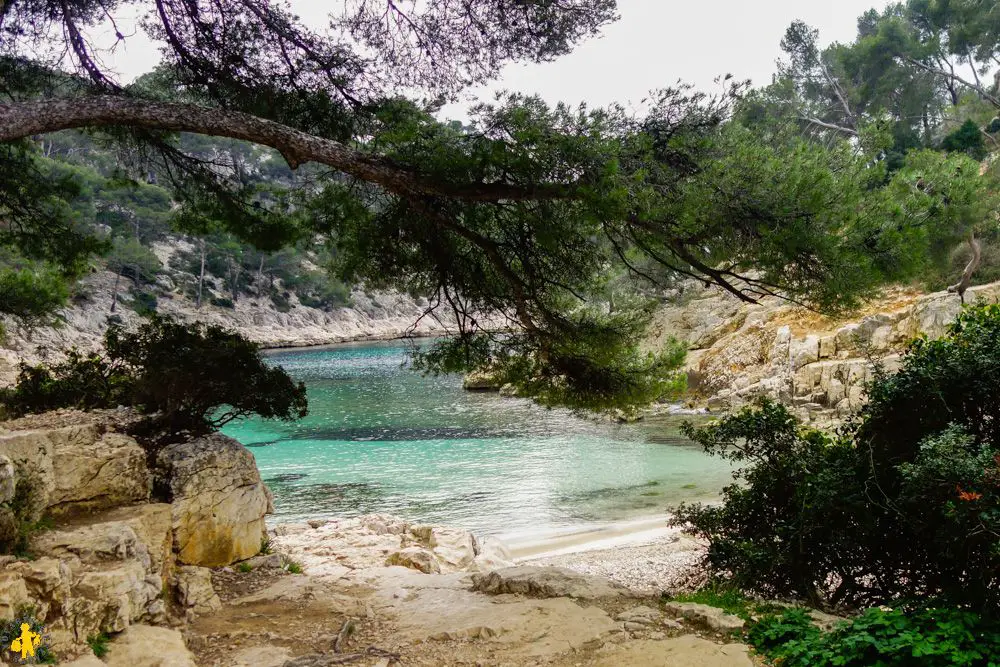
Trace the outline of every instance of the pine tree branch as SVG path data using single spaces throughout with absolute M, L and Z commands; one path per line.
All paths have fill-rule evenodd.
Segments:
M 361 180 L 380 185 L 388 191 L 407 198 L 442 197 L 456 200 L 481 202 L 572 199 L 575 195 L 574 183 L 547 183 L 532 185 L 521 185 L 498 182 L 452 184 L 424 176 L 379 156 L 367 154 L 342 143 L 304 132 L 283 124 L 238 111 L 187 104 L 170 103 L 113 95 L 101 95 L 92 97 L 46 99 L 0 105 L 0 142 L 8 142 L 40 134 L 75 128 L 123 126 L 163 131 L 185 132 L 238 139 L 272 147 L 279 151 L 293 169 L 307 162 L 317 162 L 334 168 Z

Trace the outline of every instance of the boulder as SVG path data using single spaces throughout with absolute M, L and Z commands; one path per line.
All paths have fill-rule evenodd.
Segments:
M 441 573 L 441 566 L 434 554 L 429 550 L 425 548 L 417 546 L 410 546 L 394 552 L 389 555 L 386 559 L 385 564 L 389 566 L 401 566 L 417 570 L 428 574 L 435 573 Z
M 410 526 L 409 535 L 403 537 L 402 544 L 403 548 L 412 545 L 425 547 L 431 551 L 438 562 L 442 572 L 451 572 L 465 570 L 472 564 L 478 552 L 477 542 L 473 534 L 465 530 L 460 529 L 426 525 Z
M 466 375 L 463 380 L 463 389 L 470 391 L 474 391 L 493 392 L 498 391 L 501 387 L 500 383 L 492 372 L 485 370 L 474 370 Z
M 679 616 L 713 631 L 724 632 L 740 631 L 745 627 L 745 622 L 742 618 L 728 613 L 721 609 L 698 603 L 681 603 L 671 602 L 664 605 L 664 611 L 675 616 Z
M 252 454 L 236 440 L 220 434 L 214 434 L 188 442 L 168 445 L 158 454 L 156 474 L 170 494 L 173 512 L 174 550 L 180 563 L 207 567 L 222 566 L 257 555 L 265 532 L 264 518 L 271 505 L 269 494 L 261 479 Z
M 197 667 L 193 656 L 186 646 L 182 634 L 174 629 L 137 624 L 130 627 L 110 643 L 108 652 L 103 661 L 110 667 Z
M 479 544 L 479 551 L 474 560 L 472 569 L 482 572 L 514 566 L 513 557 L 507 545 L 496 537 L 484 537 Z
M 50 513 L 57 513 L 101 509 L 142 502 L 149 499 L 152 481 L 147 465 L 145 451 L 133 438 L 117 433 L 108 433 L 90 443 L 87 438 L 71 444 L 64 440 L 57 440 L 53 452 L 54 483 L 48 503 Z
M 212 584 L 211 569 L 192 566 L 182 566 L 177 568 L 172 579 L 178 603 L 193 614 L 198 615 L 214 612 L 222 608 L 222 603 L 215 591 Z
M 579 599 L 595 599 L 626 596 L 632 595 L 628 589 L 608 579 L 599 576 L 582 574 L 569 569 L 556 567 L 516 566 L 472 575 L 472 590 L 490 594 L 519 594 L 539 598 L 567 597 Z

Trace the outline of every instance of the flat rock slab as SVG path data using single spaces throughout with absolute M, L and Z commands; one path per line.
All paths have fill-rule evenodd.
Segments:
M 536 600 L 491 598 L 466 590 L 440 588 L 412 590 L 408 598 L 395 601 L 395 609 L 400 637 L 416 642 L 434 641 L 481 640 L 484 644 L 513 656 L 543 658 L 600 644 L 606 635 L 618 629 L 618 625 L 600 608 L 582 606 L 567 598 Z
M 678 616 L 714 631 L 720 632 L 741 631 L 745 626 L 745 622 L 742 618 L 728 613 L 721 609 L 698 603 L 679 603 L 674 602 L 665 604 L 664 609 L 666 613 Z
M 662 640 L 637 640 L 618 645 L 611 645 L 598 651 L 594 667 L 753 667 L 753 663 L 748 653 L 748 647 L 741 644 L 728 644 L 722 645 L 691 635 Z
M 568 569 L 556 567 L 514 566 L 472 576 L 473 590 L 494 595 L 505 594 L 517 594 L 540 598 L 550 598 L 565 597 L 587 600 L 628 596 L 634 596 L 628 589 L 601 576 L 582 574 Z

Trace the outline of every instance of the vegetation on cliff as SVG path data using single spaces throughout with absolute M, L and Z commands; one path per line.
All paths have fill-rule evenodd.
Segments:
M 112 324 L 104 338 L 104 351 L 86 354 L 70 349 L 63 361 L 34 365 L 22 364 L 16 385 L 0 391 L 0 408 L 4 417 L 14 417 L 67 407 L 87 410 L 130 406 L 147 416 L 136 428 L 147 438 L 157 439 L 178 434 L 200 435 L 241 417 L 256 415 L 266 418 L 292 420 L 307 415 L 306 391 L 303 383 L 295 383 L 283 369 L 264 362 L 259 346 L 234 333 L 215 326 L 182 324 L 154 315 L 134 331 Z
M 843 308 L 884 282 L 925 276 L 939 248 L 953 246 L 991 205 L 989 181 L 969 155 L 922 151 L 891 161 L 897 126 L 882 122 L 880 101 L 850 114 L 851 130 L 820 137 L 789 122 L 788 103 L 772 103 L 776 88 L 748 95 L 747 85 L 729 81 L 714 98 L 683 87 L 655 92 L 639 117 L 618 106 L 595 110 L 548 104 L 514 93 L 474 109 L 471 126 L 436 121 L 434 105 L 403 99 L 400 88 L 445 98 L 472 82 L 489 79 L 509 60 L 547 60 L 565 52 L 615 18 L 614 1 L 582 0 L 557 4 L 492 0 L 475 13 L 453 0 L 404 8 L 390 2 L 386 20 L 366 4 L 348 3 L 323 35 L 305 26 L 283 6 L 236 0 L 217 3 L 134 2 L 148 36 L 164 45 L 162 65 L 130 86 L 117 81 L 88 40 L 73 37 L 102 26 L 109 14 L 104 0 L 79 4 L 6 3 L 2 13 L 4 100 L 0 136 L 13 168 L 3 171 L 4 242 L 32 276 L 51 264 L 72 278 L 94 250 L 109 253 L 108 266 L 137 283 L 148 280 L 153 263 L 125 238 L 130 216 L 112 206 L 106 213 L 115 239 L 95 237 L 72 211 L 67 181 L 40 151 L 55 131 L 86 128 L 90 140 L 117 150 L 115 162 L 136 198 L 161 207 L 164 191 L 174 206 L 161 217 L 179 230 L 211 239 L 227 258 L 211 271 L 223 275 L 232 293 L 213 297 L 220 306 L 238 299 L 249 253 L 273 253 L 296 244 L 320 244 L 340 283 L 388 286 L 429 297 L 429 315 L 444 309 L 457 319 L 461 334 L 451 348 L 423 358 L 430 371 L 495 363 L 521 375 L 521 392 L 548 402 L 598 408 L 639 405 L 676 386 L 676 354 L 640 355 L 633 333 L 648 305 L 614 294 L 621 277 L 656 288 L 680 276 L 692 276 L 750 301 L 772 293 L 827 309 Z M 810 81 L 827 66 L 804 35 L 789 41 L 791 99 L 805 104 L 826 94 Z M 199 240 L 188 270 L 214 262 Z M 62 50 L 39 38 L 50 31 L 63 39 Z M 156 304 L 142 296 L 144 311 Z

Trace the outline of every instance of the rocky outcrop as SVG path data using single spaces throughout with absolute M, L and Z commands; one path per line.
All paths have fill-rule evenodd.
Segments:
M 157 303 L 157 312 L 186 321 L 199 321 L 232 329 L 263 346 L 272 348 L 323 345 L 362 340 L 386 340 L 409 336 L 434 336 L 448 333 L 451 322 L 450 314 L 441 312 L 440 318 L 425 317 L 428 300 L 398 293 L 355 291 L 350 295 L 351 306 L 327 310 L 305 306 L 290 295 L 290 308 L 279 310 L 269 298 L 243 297 L 231 308 L 222 308 L 206 303 L 200 308 L 179 289 L 166 288 Z M 78 287 L 78 293 L 86 295 L 88 301 L 63 309 L 60 314 L 63 324 L 58 327 L 38 327 L 24 333 L 12 322 L 8 328 L 8 334 L 0 348 L 0 385 L 12 381 L 16 375 L 18 361 L 39 361 L 43 350 L 48 354 L 73 346 L 86 350 L 98 349 L 107 328 L 115 276 L 107 271 L 86 277 Z M 125 291 L 119 295 L 122 305 L 114 314 L 127 323 L 136 323 L 141 318 L 129 308 L 129 294 Z
M 251 454 L 236 441 L 218 435 L 162 448 L 155 472 L 149 469 L 146 452 L 134 439 L 116 430 L 129 420 L 119 413 L 83 414 L 69 411 L 35 416 L 0 425 L 0 520 L 5 519 L 11 499 L 28 506 L 27 519 L 44 516 L 53 526 L 30 536 L 31 560 L 0 556 L 0 618 L 11 618 L 21 606 L 32 606 L 36 617 L 45 624 L 46 639 L 57 653 L 67 658 L 85 651 L 87 639 L 102 633 L 118 634 L 107 664 L 160 665 L 190 665 L 179 634 L 136 624 L 164 624 L 171 613 L 183 620 L 220 609 L 221 602 L 213 589 L 210 570 L 192 565 L 225 565 L 259 553 L 265 513 L 270 509 L 270 495 L 260 479 Z M 154 473 L 172 502 L 155 502 L 152 493 Z M 146 643 L 164 647 L 162 653 L 143 656 L 139 647 Z
M 494 595 L 503 594 L 516 594 L 540 598 L 566 597 L 587 600 L 618 597 L 632 595 L 628 589 L 602 577 L 584 574 L 564 568 L 552 567 L 517 566 L 495 570 L 481 574 L 474 574 L 472 578 L 473 590 Z
M 272 508 L 270 494 L 261 479 L 252 454 L 236 440 L 220 434 L 213 435 L 164 447 L 157 456 L 158 475 L 168 493 L 172 508 L 174 549 L 180 563 L 208 567 L 226 565 L 258 554 L 265 532 L 264 517 Z
M 773 299 L 749 306 L 720 291 L 690 287 L 674 296 L 674 304 L 664 307 L 657 315 L 648 345 L 652 349 L 663 345 L 666 337 L 673 336 L 689 345 L 687 366 L 691 396 L 714 410 L 728 410 L 741 407 L 761 395 L 789 404 L 803 420 L 824 422 L 845 417 L 863 405 L 865 385 L 871 380 L 875 361 L 890 371 L 897 366 L 900 354 L 908 342 L 919 335 L 939 337 L 962 309 L 958 296 L 945 292 L 925 294 L 903 289 L 890 290 L 861 308 L 855 315 L 839 319 L 823 317 L 810 311 Z M 996 302 L 1000 297 L 1000 282 L 968 289 L 966 303 Z
M 35 559 L 8 562 L 0 573 L 0 600 L 0 616 L 9 617 L 18 606 L 34 606 L 37 617 L 45 623 L 47 640 L 60 653 L 79 651 L 89 637 L 102 633 L 120 632 L 138 621 L 164 622 L 166 609 L 161 596 L 170 564 L 170 507 L 164 504 L 147 504 L 113 510 L 90 517 L 85 522 L 60 524 L 38 535 L 31 543 Z
M 308 572 L 316 577 L 337 579 L 352 571 L 399 565 L 423 573 L 474 572 L 512 565 L 509 550 L 498 540 L 489 537 L 482 545 L 470 532 L 464 530 L 423 524 L 412 524 L 400 518 L 387 515 L 373 514 L 351 519 L 315 520 L 305 524 L 283 524 L 275 527 L 272 539 L 281 550 L 294 554 Z
M 21 430 L 0 430 L 0 453 L 32 488 L 33 516 L 98 510 L 148 500 L 151 488 L 151 479 L 145 460 L 145 452 L 133 438 L 108 431 L 109 426 L 99 417 L 94 417 L 90 422 L 62 427 Z
M 197 667 L 193 656 L 186 646 L 182 635 L 177 630 L 146 625 L 133 625 L 112 641 L 104 661 L 109 667 Z

